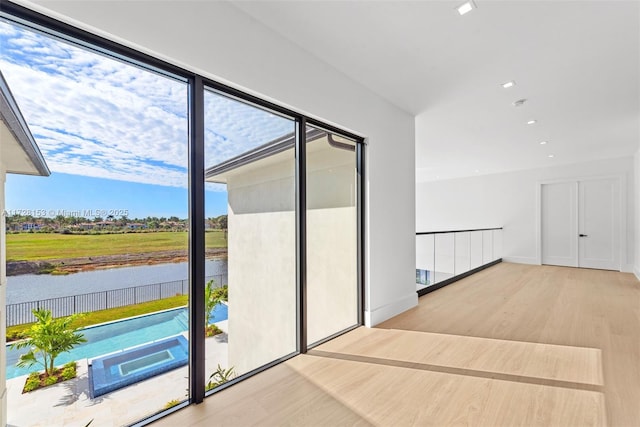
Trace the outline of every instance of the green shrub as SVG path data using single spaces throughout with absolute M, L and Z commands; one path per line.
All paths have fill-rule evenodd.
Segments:
M 76 362 L 72 361 L 60 368 L 56 368 L 50 376 L 46 376 L 40 372 L 31 373 L 28 377 L 23 388 L 23 394 L 40 388 L 49 386 L 57 383 L 75 378 L 77 374 L 76 369 Z
M 206 334 L 206 337 L 211 337 L 224 332 L 218 327 L 214 324 L 210 324 L 209 326 L 208 324 L 205 330 Z
M 59 378 L 56 376 L 49 376 L 44 379 L 44 384 L 45 386 L 49 386 L 57 383 L 58 381 L 59 383 Z
M 61 376 L 64 381 L 72 379 L 76 377 L 76 363 L 74 362 L 69 362 L 63 366 Z
M 15 330 L 13 331 L 7 331 L 6 340 L 7 342 L 14 341 L 22 339 L 26 337 L 25 332 L 22 330 Z
M 23 389 L 23 393 L 29 392 L 39 388 L 40 384 L 40 380 L 39 375 L 36 371 L 36 373 L 31 373 L 28 377 L 25 383 L 25 385 Z
M 180 404 L 180 401 L 176 399 L 173 399 L 169 401 L 164 405 L 164 409 L 169 409 Z

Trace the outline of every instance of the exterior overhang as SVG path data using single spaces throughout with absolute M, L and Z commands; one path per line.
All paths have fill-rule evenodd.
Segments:
M 208 182 L 226 184 L 229 177 L 273 164 L 281 162 L 291 158 L 291 154 L 285 154 L 286 151 L 292 149 L 295 145 L 295 133 L 290 133 L 269 142 L 219 164 L 206 169 L 205 174 L 205 180 Z M 327 143 L 327 147 L 331 147 L 345 149 L 351 151 L 355 151 L 355 147 L 351 141 L 345 139 L 346 143 L 338 141 L 330 134 L 323 130 L 317 129 L 307 129 L 306 138 L 307 143 L 315 141 L 324 138 Z
M 0 71 L 0 163 L 7 173 L 46 176 L 50 176 L 50 171 L 35 141 L 2 73 Z

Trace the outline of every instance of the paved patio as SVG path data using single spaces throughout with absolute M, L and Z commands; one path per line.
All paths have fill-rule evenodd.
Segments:
M 83 427 L 92 420 L 91 427 L 114 426 L 126 425 L 162 410 L 166 403 L 174 399 L 182 401 L 186 398 L 188 383 L 188 366 L 183 367 L 104 395 L 92 400 L 89 396 L 88 369 L 87 359 L 78 361 L 77 378 L 22 395 L 22 391 L 26 376 L 18 377 L 7 381 L 8 405 L 8 427 L 63 426 Z M 206 339 L 206 373 L 213 373 L 219 364 L 224 367 L 228 365 L 227 334 L 223 333 L 211 338 Z M 227 330 L 227 320 L 216 324 L 223 330 Z

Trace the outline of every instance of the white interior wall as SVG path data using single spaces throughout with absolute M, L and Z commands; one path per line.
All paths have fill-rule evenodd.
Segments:
M 415 278 L 415 221 L 414 118 L 381 98 L 303 49 L 280 36 L 230 4 L 223 2 L 190 2 L 96 1 L 87 2 L 47 0 L 32 2 L 20 0 L 16 2 L 54 17 L 97 33 L 221 81 L 226 81 L 264 97 L 361 134 L 367 138 L 366 163 L 366 214 L 365 321 L 367 325 L 374 325 L 416 305 Z
M 503 260 L 508 261 L 534 264 L 538 262 L 539 247 L 537 242 L 538 228 L 538 214 L 537 210 L 538 186 L 541 181 L 588 177 L 622 175 L 625 188 L 627 201 L 623 217 L 627 230 L 623 238 L 624 243 L 621 260 L 624 271 L 631 271 L 634 257 L 634 195 L 634 161 L 632 157 L 620 158 L 507 173 L 481 176 L 460 179 L 419 183 L 416 188 L 416 231 L 430 231 L 498 227 L 503 227 Z
M 634 187 L 635 189 L 634 194 L 635 216 L 634 220 L 635 238 L 634 272 L 637 278 L 640 280 L 640 148 L 634 156 Z

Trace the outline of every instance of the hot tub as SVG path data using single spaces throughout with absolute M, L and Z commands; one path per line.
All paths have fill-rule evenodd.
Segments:
M 90 395 L 92 399 L 108 393 L 188 364 L 188 342 L 181 334 L 173 337 L 146 344 L 116 353 L 92 359 L 89 363 L 89 381 Z

